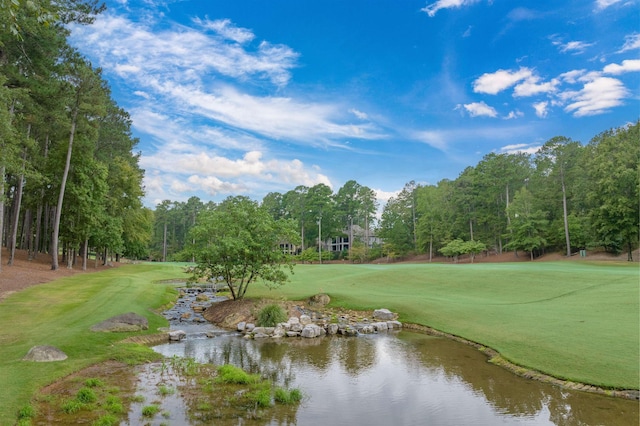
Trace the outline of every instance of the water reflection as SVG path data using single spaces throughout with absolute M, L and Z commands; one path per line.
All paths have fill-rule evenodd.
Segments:
M 308 398 L 298 410 L 296 421 L 298 425 L 356 424 L 379 425 L 496 425 L 638 425 L 638 403 L 579 392 L 567 391 L 545 384 L 520 378 L 505 370 L 487 363 L 485 356 L 474 349 L 450 340 L 403 331 L 398 333 L 349 337 L 337 337 L 314 339 L 280 339 L 248 340 L 235 335 L 219 336 L 213 339 L 189 339 L 180 343 L 157 346 L 157 351 L 168 356 L 178 355 L 216 364 L 230 363 L 270 378 L 280 385 L 300 388 Z

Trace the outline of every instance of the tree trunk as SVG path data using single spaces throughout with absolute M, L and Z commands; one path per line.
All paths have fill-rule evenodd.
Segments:
M 73 112 L 67 155 L 57 204 L 52 238 L 52 264 L 51 269 L 56 271 L 59 267 L 58 260 L 59 230 L 62 207 L 64 197 L 64 193 L 70 167 L 72 148 L 75 134 L 77 117 L 78 113 L 78 108 L 75 108 Z
M 40 189 L 40 201 L 37 208 L 35 228 L 35 237 L 33 258 L 35 259 L 41 248 L 41 231 L 42 223 L 43 205 L 45 193 L 44 187 Z M 44 155 L 44 159 L 46 163 L 48 156 L 49 135 L 47 134 L 45 140 Z M 48 216 L 45 214 L 45 222 Z M 46 234 L 46 225 L 45 227 L 45 236 Z
M 3 164 L 0 168 L 0 272 L 2 269 L 2 248 L 4 220 L 4 203 L 5 181 L 5 167 Z
M 88 249 L 88 239 L 85 239 L 84 244 L 83 242 L 82 259 L 82 270 L 85 271 L 87 270 Z
M 470 240 L 473 241 L 474 241 L 473 228 L 473 226 L 472 219 L 469 219 L 470 235 Z
M 20 211 L 24 185 L 24 172 L 26 164 L 26 148 L 23 149 L 23 157 L 22 172 L 19 176 L 16 191 L 12 223 L 9 248 L 10 248 L 8 265 L 13 265 L 13 264 L 17 242 L 17 237 Z M 28 128 L 27 137 L 30 132 L 30 125 Z
M 562 191 L 563 213 L 564 225 L 565 237 L 566 241 L 567 257 L 571 257 L 571 250 L 568 220 L 567 204 L 566 193 L 564 178 L 562 170 L 561 172 L 561 181 Z
M 163 245 L 162 262 L 166 262 L 167 254 L 167 224 L 166 220 L 164 224 L 163 241 Z

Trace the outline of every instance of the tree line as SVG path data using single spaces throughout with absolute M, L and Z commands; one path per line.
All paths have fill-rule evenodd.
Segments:
M 85 268 L 89 249 L 106 262 L 108 253 L 133 257 L 145 256 L 150 240 L 153 221 L 152 211 L 143 207 L 142 170 L 139 166 L 139 154 L 133 152 L 138 140 L 131 135 L 131 117 L 112 99 L 109 87 L 101 72 L 68 43 L 68 24 L 89 24 L 105 9 L 95 0 L 0 0 L 0 126 L 0 241 L 8 248 L 9 258 L 7 263 L 12 264 L 17 247 L 28 251 L 31 258 L 46 253 L 51 256 L 51 268 L 59 268 L 59 252 L 69 267 L 80 258 Z
M 298 235 L 293 253 L 302 261 L 345 258 L 355 261 L 365 261 L 384 256 L 391 259 L 413 254 L 426 254 L 430 260 L 439 254 L 457 259 L 461 255 L 468 255 L 473 259 L 479 253 L 512 251 L 534 257 L 548 251 L 561 251 L 569 257 L 583 250 L 598 248 L 614 253 L 626 252 L 629 260 L 640 239 L 640 122 L 602 132 L 585 145 L 565 137 L 553 137 L 534 154 L 520 153 L 488 154 L 475 166 L 466 167 L 455 180 L 444 179 L 434 185 L 423 185 L 412 181 L 386 203 L 379 218 L 375 191 L 353 180 L 348 181 L 334 193 L 328 185 L 300 186 L 285 193 L 271 192 L 258 203 L 274 220 L 291 220 Z M 218 205 L 192 197 L 186 202 L 165 201 L 156 206 L 154 232 L 150 254 L 153 259 L 195 261 L 193 248 L 201 244 L 191 230 L 198 225 L 198 218 L 202 213 L 215 211 Z M 340 245 L 330 244 L 343 238 L 349 250 L 339 250 Z

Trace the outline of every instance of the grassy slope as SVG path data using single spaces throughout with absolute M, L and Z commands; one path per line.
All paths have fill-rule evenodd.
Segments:
M 130 265 L 95 274 L 81 274 L 33 287 L 12 295 L 0 303 L 0 410 L 0 425 L 10 425 L 15 421 L 17 409 L 27 404 L 37 390 L 59 378 L 92 364 L 111 358 L 126 356 L 127 345 L 112 345 L 133 333 L 97 333 L 89 331 L 91 326 L 112 316 L 128 312 L 134 312 L 149 318 L 149 333 L 155 333 L 158 327 L 166 325 L 166 320 L 150 310 L 161 306 L 176 298 L 171 286 L 153 284 L 154 281 L 181 276 L 181 268 L 176 265 L 154 265 Z M 69 357 L 65 362 L 39 363 L 20 361 L 30 348 L 36 345 L 53 345 L 64 351 Z
M 639 292 L 640 272 L 637 265 L 564 262 L 537 262 L 473 265 L 429 264 L 371 265 L 297 265 L 291 283 L 271 292 L 256 284 L 248 292 L 248 297 L 271 297 L 282 296 L 292 299 L 303 299 L 322 291 L 332 296 L 332 305 L 360 309 L 388 308 L 401 314 L 401 321 L 423 324 L 476 341 L 497 350 L 510 361 L 562 378 L 609 387 L 639 388 L 640 335 L 639 318 Z

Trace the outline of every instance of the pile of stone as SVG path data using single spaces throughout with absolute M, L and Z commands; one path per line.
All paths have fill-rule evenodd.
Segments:
M 251 323 L 241 322 L 237 324 L 237 330 L 245 335 L 246 338 L 272 338 L 293 337 L 314 338 L 329 335 L 335 335 L 356 336 L 359 334 L 370 334 L 395 330 L 402 328 L 402 324 L 396 320 L 397 315 L 386 309 L 379 309 L 374 311 L 373 316 L 374 321 L 370 322 L 366 319 L 354 323 L 346 321 L 343 317 L 339 318 L 337 322 L 328 322 L 324 319 L 314 323 L 309 315 L 304 314 L 299 317 L 290 317 L 288 321 L 279 324 L 275 327 L 257 327 Z
M 226 300 L 226 297 L 216 297 L 214 289 L 198 287 L 178 288 L 180 293 L 179 298 L 173 307 L 167 311 L 163 312 L 163 316 L 173 325 L 177 325 L 181 323 L 185 323 L 189 324 L 196 323 L 209 323 L 202 314 L 211 303 L 220 300 Z

